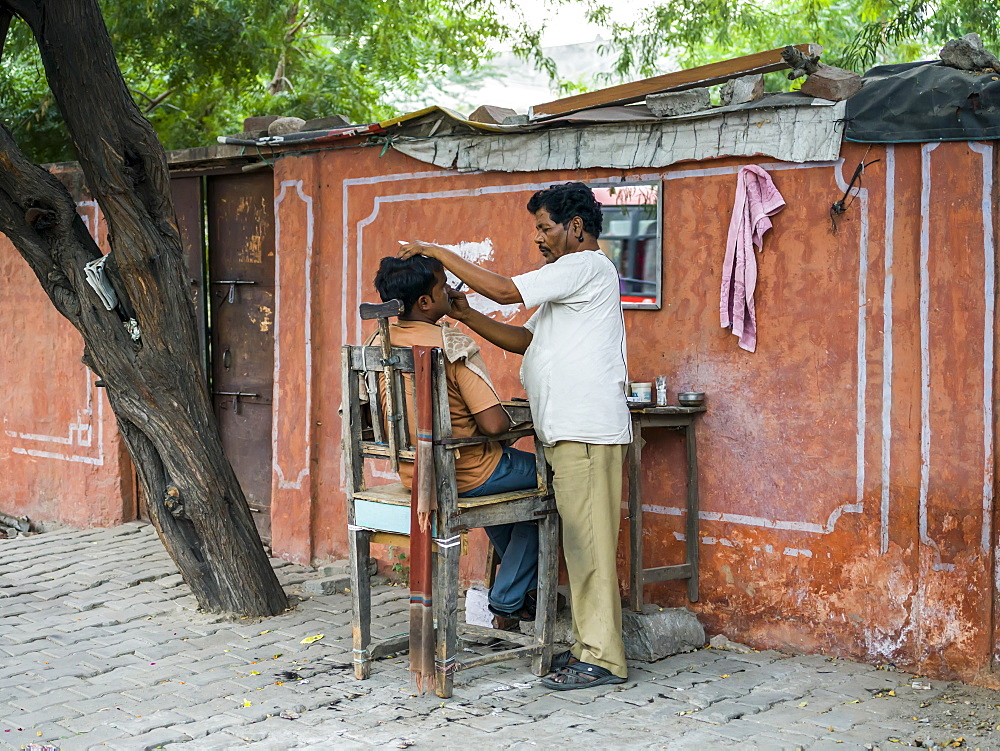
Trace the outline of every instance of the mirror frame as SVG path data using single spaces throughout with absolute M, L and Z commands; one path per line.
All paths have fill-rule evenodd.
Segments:
M 656 245 L 657 251 L 655 267 L 656 285 L 655 302 L 651 303 L 621 302 L 622 308 L 628 310 L 662 310 L 663 278 L 663 255 L 664 251 L 663 242 L 663 183 L 662 179 L 620 180 L 611 179 L 598 181 L 586 181 L 586 185 L 591 188 L 620 188 L 634 186 L 650 186 L 655 188 L 657 193 L 656 216 L 657 227 L 656 236 Z

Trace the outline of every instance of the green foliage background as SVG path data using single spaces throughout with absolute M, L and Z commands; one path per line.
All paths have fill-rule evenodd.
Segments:
M 652 75 L 659 71 L 664 54 L 688 66 L 803 42 L 814 42 L 824 46 L 823 62 L 860 72 L 877 63 L 903 62 L 935 58 L 942 44 L 950 39 L 975 31 L 990 49 L 1000 48 L 1000 0 L 807 0 L 656 0 L 635 24 L 613 26 L 610 45 L 616 54 L 614 76 Z M 600 0 L 588 0 L 588 15 L 598 23 L 611 17 L 611 6 Z
M 566 93 L 799 42 L 816 42 L 825 46 L 824 62 L 861 71 L 873 64 L 931 58 L 946 40 L 975 30 L 994 52 L 1000 51 L 1000 0 L 652 0 L 635 24 L 613 24 L 608 0 L 538 0 L 538 7 L 512 0 L 100 0 L 126 82 L 168 149 L 209 144 L 218 135 L 240 132 L 245 116 L 289 113 L 306 119 L 340 113 L 357 122 L 370 122 L 397 114 L 389 102 L 417 96 L 434 84 L 475 85 L 478 76 L 497 75 L 488 65 L 492 50 L 507 46 L 548 74 Z M 0 115 L 28 155 L 41 163 L 74 159 L 73 149 L 47 85 L 35 44 L 24 24 L 15 19 L 5 46 L 0 81 Z M 551 25 L 558 30 L 560 7 L 583 4 L 588 18 L 612 31 L 607 45 L 614 61 L 605 75 L 591 81 L 564 81 L 540 46 L 540 9 L 547 8 Z M 779 74 L 771 74 L 768 88 L 789 87 Z
M 490 0 L 299 0 L 100 0 L 122 71 L 137 103 L 152 122 L 167 149 L 209 144 L 217 135 L 241 132 L 243 117 L 267 114 L 292 114 L 306 119 L 340 113 L 357 122 L 367 122 L 395 114 L 385 103 L 391 93 L 419 91 L 423 78 L 454 68 L 475 70 L 483 60 L 483 50 L 491 40 L 504 39 L 510 35 Z M 45 78 L 35 42 L 25 24 L 15 19 L 7 40 L 0 79 L 0 114 L 23 148 L 35 161 L 58 161 L 76 158 Z M 277 81 L 279 63 L 284 75 Z

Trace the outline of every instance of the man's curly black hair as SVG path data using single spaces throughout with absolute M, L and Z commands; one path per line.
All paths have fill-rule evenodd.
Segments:
M 601 206 L 591 189 L 582 182 L 569 182 L 569 183 L 553 185 L 548 188 L 537 192 L 532 196 L 527 205 L 527 210 L 534 215 L 541 207 L 546 209 L 553 221 L 566 227 L 573 218 L 578 216 L 582 219 L 584 231 L 598 238 L 603 230 L 603 217 Z
M 416 255 L 405 260 L 392 256 L 382 257 L 374 282 L 374 285 L 384 303 L 392 299 L 400 299 L 404 305 L 403 315 L 408 315 L 419 298 L 423 295 L 431 295 L 434 286 L 436 274 L 444 268 L 440 261 L 423 255 Z

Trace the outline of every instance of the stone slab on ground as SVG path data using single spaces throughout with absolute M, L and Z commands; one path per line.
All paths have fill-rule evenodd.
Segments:
M 684 608 L 658 608 L 648 605 L 642 614 L 627 610 L 623 611 L 623 634 L 627 659 L 649 662 L 654 662 L 675 654 L 701 648 L 706 642 L 704 629 L 692 612 Z

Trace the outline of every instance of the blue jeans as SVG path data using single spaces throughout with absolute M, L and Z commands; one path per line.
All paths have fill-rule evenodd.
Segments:
M 493 525 L 485 529 L 500 559 L 500 564 L 493 586 L 489 592 L 489 604 L 495 612 L 514 615 L 525 605 L 526 594 L 537 587 L 538 561 L 538 528 L 536 522 L 518 522 L 513 524 Z M 474 497 L 537 487 L 535 454 L 504 446 L 500 463 L 485 483 L 475 488 L 460 494 L 461 497 Z

